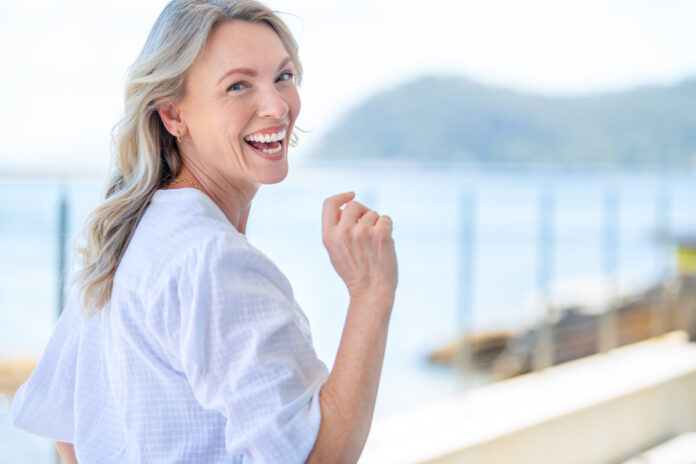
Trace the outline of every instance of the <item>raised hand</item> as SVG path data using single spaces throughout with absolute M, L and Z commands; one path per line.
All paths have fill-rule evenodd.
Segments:
M 354 192 L 347 192 L 327 198 L 324 203 L 322 221 L 323 241 L 333 266 L 346 285 L 352 300 L 367 300 L 385 303 L 391 308 L 398 279 L 397 263 L 392 235 L 392 221 L 388 216 L 379 214 L 356 201 L 351 201 L 355 196 Z

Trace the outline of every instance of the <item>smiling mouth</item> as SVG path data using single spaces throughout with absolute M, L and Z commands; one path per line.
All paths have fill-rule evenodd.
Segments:
M 269 154 L 274 154 L 279 153 L 282 149 L 284 140 L 269 142 L 268 143 L 264 142 L 246 141 L 246 143 L 256 149 Z
M 245 142 L 257 150 L 261 151 L 268 154 L 277 154 L 282 150 L 286 135 L 287 135 L 287 131 L 284 129 L 280 131 L 272 134 L 252 134 L 244 138 Z

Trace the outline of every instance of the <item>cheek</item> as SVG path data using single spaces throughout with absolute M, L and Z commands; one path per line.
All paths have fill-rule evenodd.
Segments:
M 299 94 L 296 88 L 293 88 L 289 93 L 287 101 L 288 103 L 289 111 L 292 122 L 297 118 L 301 108 L 301 104 Z
M 235 141 L 239 140 L 243 134 L 242 133 L 247 126 L 254 113 L 252 109 L 247 105 L 229 105 L 223 112 L 216 117 L 214 123 L 219 133 L 224 134 L 224 139 L 228 141 L 232 140 Z
M 215 108 L 210 105 L 204 105 L 200 104 L 196 105 L 191 104 L 185 115 L 185 120 L 194 143 L 198 146 L 205 149 L 209 145 L 218 129 L 217 124 L 222 118 L 215 112 Z

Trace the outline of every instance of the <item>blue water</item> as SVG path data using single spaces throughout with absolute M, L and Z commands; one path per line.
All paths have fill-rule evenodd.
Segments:
M 392 217 L 399 264 L 399 283 L 376 410 L 377 416 L 419 405 L 457 392 L 461 385 L 450 371 L 425 363 L 427 354 L 466 328 L 475 330 L 514 327 L 535 317 L 524 304 L 539 280 L 540 197 L 545 194 L 553 198 L 551 279 L 598 273 L 603 269 L 604 198 L 613 194 L 617 199 L 618 244 L 615 250 L 619 280 L 649 284 L 669 268 L 664 249 L 653 238 L 660 221 L 673 232 L 696 232 L 696 174 L 691 172 L 662 174 L 647 172 L 485 170 L 384 165 L 356 167 L 331 166 L 294 168 L 285 183 L 262 188 L 254 202 L 248 228 L 248 239 L 278 264 L 292 282 L 296 297 L 310 319 L 316 350 L 329 367 L 333 364 L 347 308 L 347 292 L 333 270 L 321 243 L 320 217 L 323 198 L 338 192 L 355 189 L 359 200 Z M 50 334 L 56 314 L 57 276 L 57 207 L 60 192 L 65 191 L 70 203 L 70 242 L 75 242 L 85 217 L 100 199 L 101 181 L 72 182 L 67 185 L 55 181 L 18 179 L 0 183 L 0 358 L 20 354 L 39 355 Z M 0 460 L 12 455 L 11 462 L 41 462 L 52 457 L 50 444 L 11 429 L 6 411 L 0 403 Z M 470 218 L 475 225 L 473 262 L 461 263 L 463 226 Z M 467 266 L 472 274 L 471 307 L 465 315 L 459 299 Z M 473 198 L 474 218 L 462 217 L 462 198 Z

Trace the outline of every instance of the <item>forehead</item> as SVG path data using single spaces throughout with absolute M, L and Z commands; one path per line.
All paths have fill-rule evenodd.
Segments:
M 214 27 L 203 51 L 192 67 L 191 72 L 194 67 L 201 66 L 210 72 L 217 73 L 236 67 L 248 67 L 263 72 L 268 67 L 274 72 L 281 61 L 289 55 L 277 33 L 268 25 L 264 23 L 235 20 L 222 23 Z

